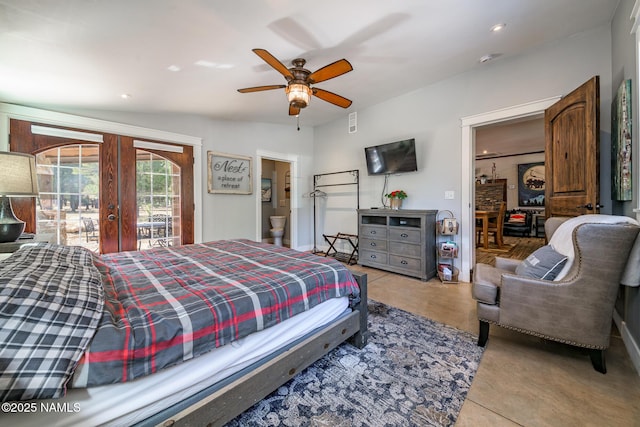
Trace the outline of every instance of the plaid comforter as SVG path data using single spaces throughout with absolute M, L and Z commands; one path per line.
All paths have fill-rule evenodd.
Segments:
M 355 279 L 343 265 L 332 259 L 247 240 L 231 240 L 177 247 L 161 248 L 140 252 L 127 252 L 102 256 L 103 285 L 105 294 L 105 312 L 94 337 L 75 373 L 72 387 L 86 387 L 132 380 L 187 360 L 260 330 L 267 328 L 332 298 L 349 295 L 358 296 L 359 292 Z
M 93 335 L 103 312 L 103 293 L 101 285 L 101 274 L 94 265 L 92 253 L 82 248 L 42 244 L 22 248 L 0 263 L 0 392 L 3 402 L 17 400 L 61 397 L 77 363 Z

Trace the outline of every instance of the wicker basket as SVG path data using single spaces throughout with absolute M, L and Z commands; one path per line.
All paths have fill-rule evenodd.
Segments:
M 458 253 L 458 249 L 456 246 L 455 248 L 449 249 L 441 249 L 443 248 L 438 249 L 440 259 L 441 258 L 457 258 Z
M 453 266 L 451 266 L 452 270 L 451 278 L 445 277 L 445 275 L 442 271 L 438 270 L 438 276 L 440 280 L 444 283 L 458 283 L 459 271 L 459 269 Z

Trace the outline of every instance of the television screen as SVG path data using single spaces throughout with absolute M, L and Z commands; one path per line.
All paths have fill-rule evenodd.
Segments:
M 415 146 L 415 139 L 409 139 L 365 148 L 365 156 L 369 175 L 392 174 L 397 173 L 417 171 L 417 164 Z

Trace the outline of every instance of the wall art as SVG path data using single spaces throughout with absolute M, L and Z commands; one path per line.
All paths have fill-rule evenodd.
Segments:
M 617 92 L 614 100 L 612 104 L 612 128 L 611 155 L 612 163 L 611 167 L 612 181 L 612 199 L 619 201 L 628 201 L 632 200 L 632 119 L 631 79 L 622 82 Z
M 545 205 L 545 167 L 544 162 L 538 162 L 536 163 L 518 164 L 518 202 L 520 207 L 533 206 L 537 207 Z
M 208 193 L 214 193 L 241 194 L 252 194 L 252 158 L 244 156 L 207 151 L 208 159 L 207 165 L 208 173 Z

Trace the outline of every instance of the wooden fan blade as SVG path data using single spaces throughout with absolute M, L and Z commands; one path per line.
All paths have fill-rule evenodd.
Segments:
M 321 68 L 309 75 L 308 79 L 310 83 L 317 83 L 328 80 L 335 77 L 342 75 L 353 70 L 353 68 L 349 62 L 345 59 L 341 59 L 333 63 Z
M 289 108 L 289 115 L 292 116 L 298 115 L 300 112 L 300 108 L 296 107 L 295 107 L 292 105 L 290 105 Z
M 283 75 L 288 81 L 294 78 L 294 77 L 290 70 L 276 58 L 267 51 L 263 49 L 253 49 L 251 50 L 261 58 L 268 64 Z
M 312 89 L 314 95 L 321 99 L 325 101 L 344 108 L 348 108 L 352 103 L 352 101 L 348 99 L 334 93 L 322 89 L 316 88 Z
M 261 91 L 277 89 L 285 88 L 287 86 L 285 85 L 269 85 L 267 86 L 262 86 L 239 89 L 238 88 L 238 92 L 243 93 L 247 93 Z

